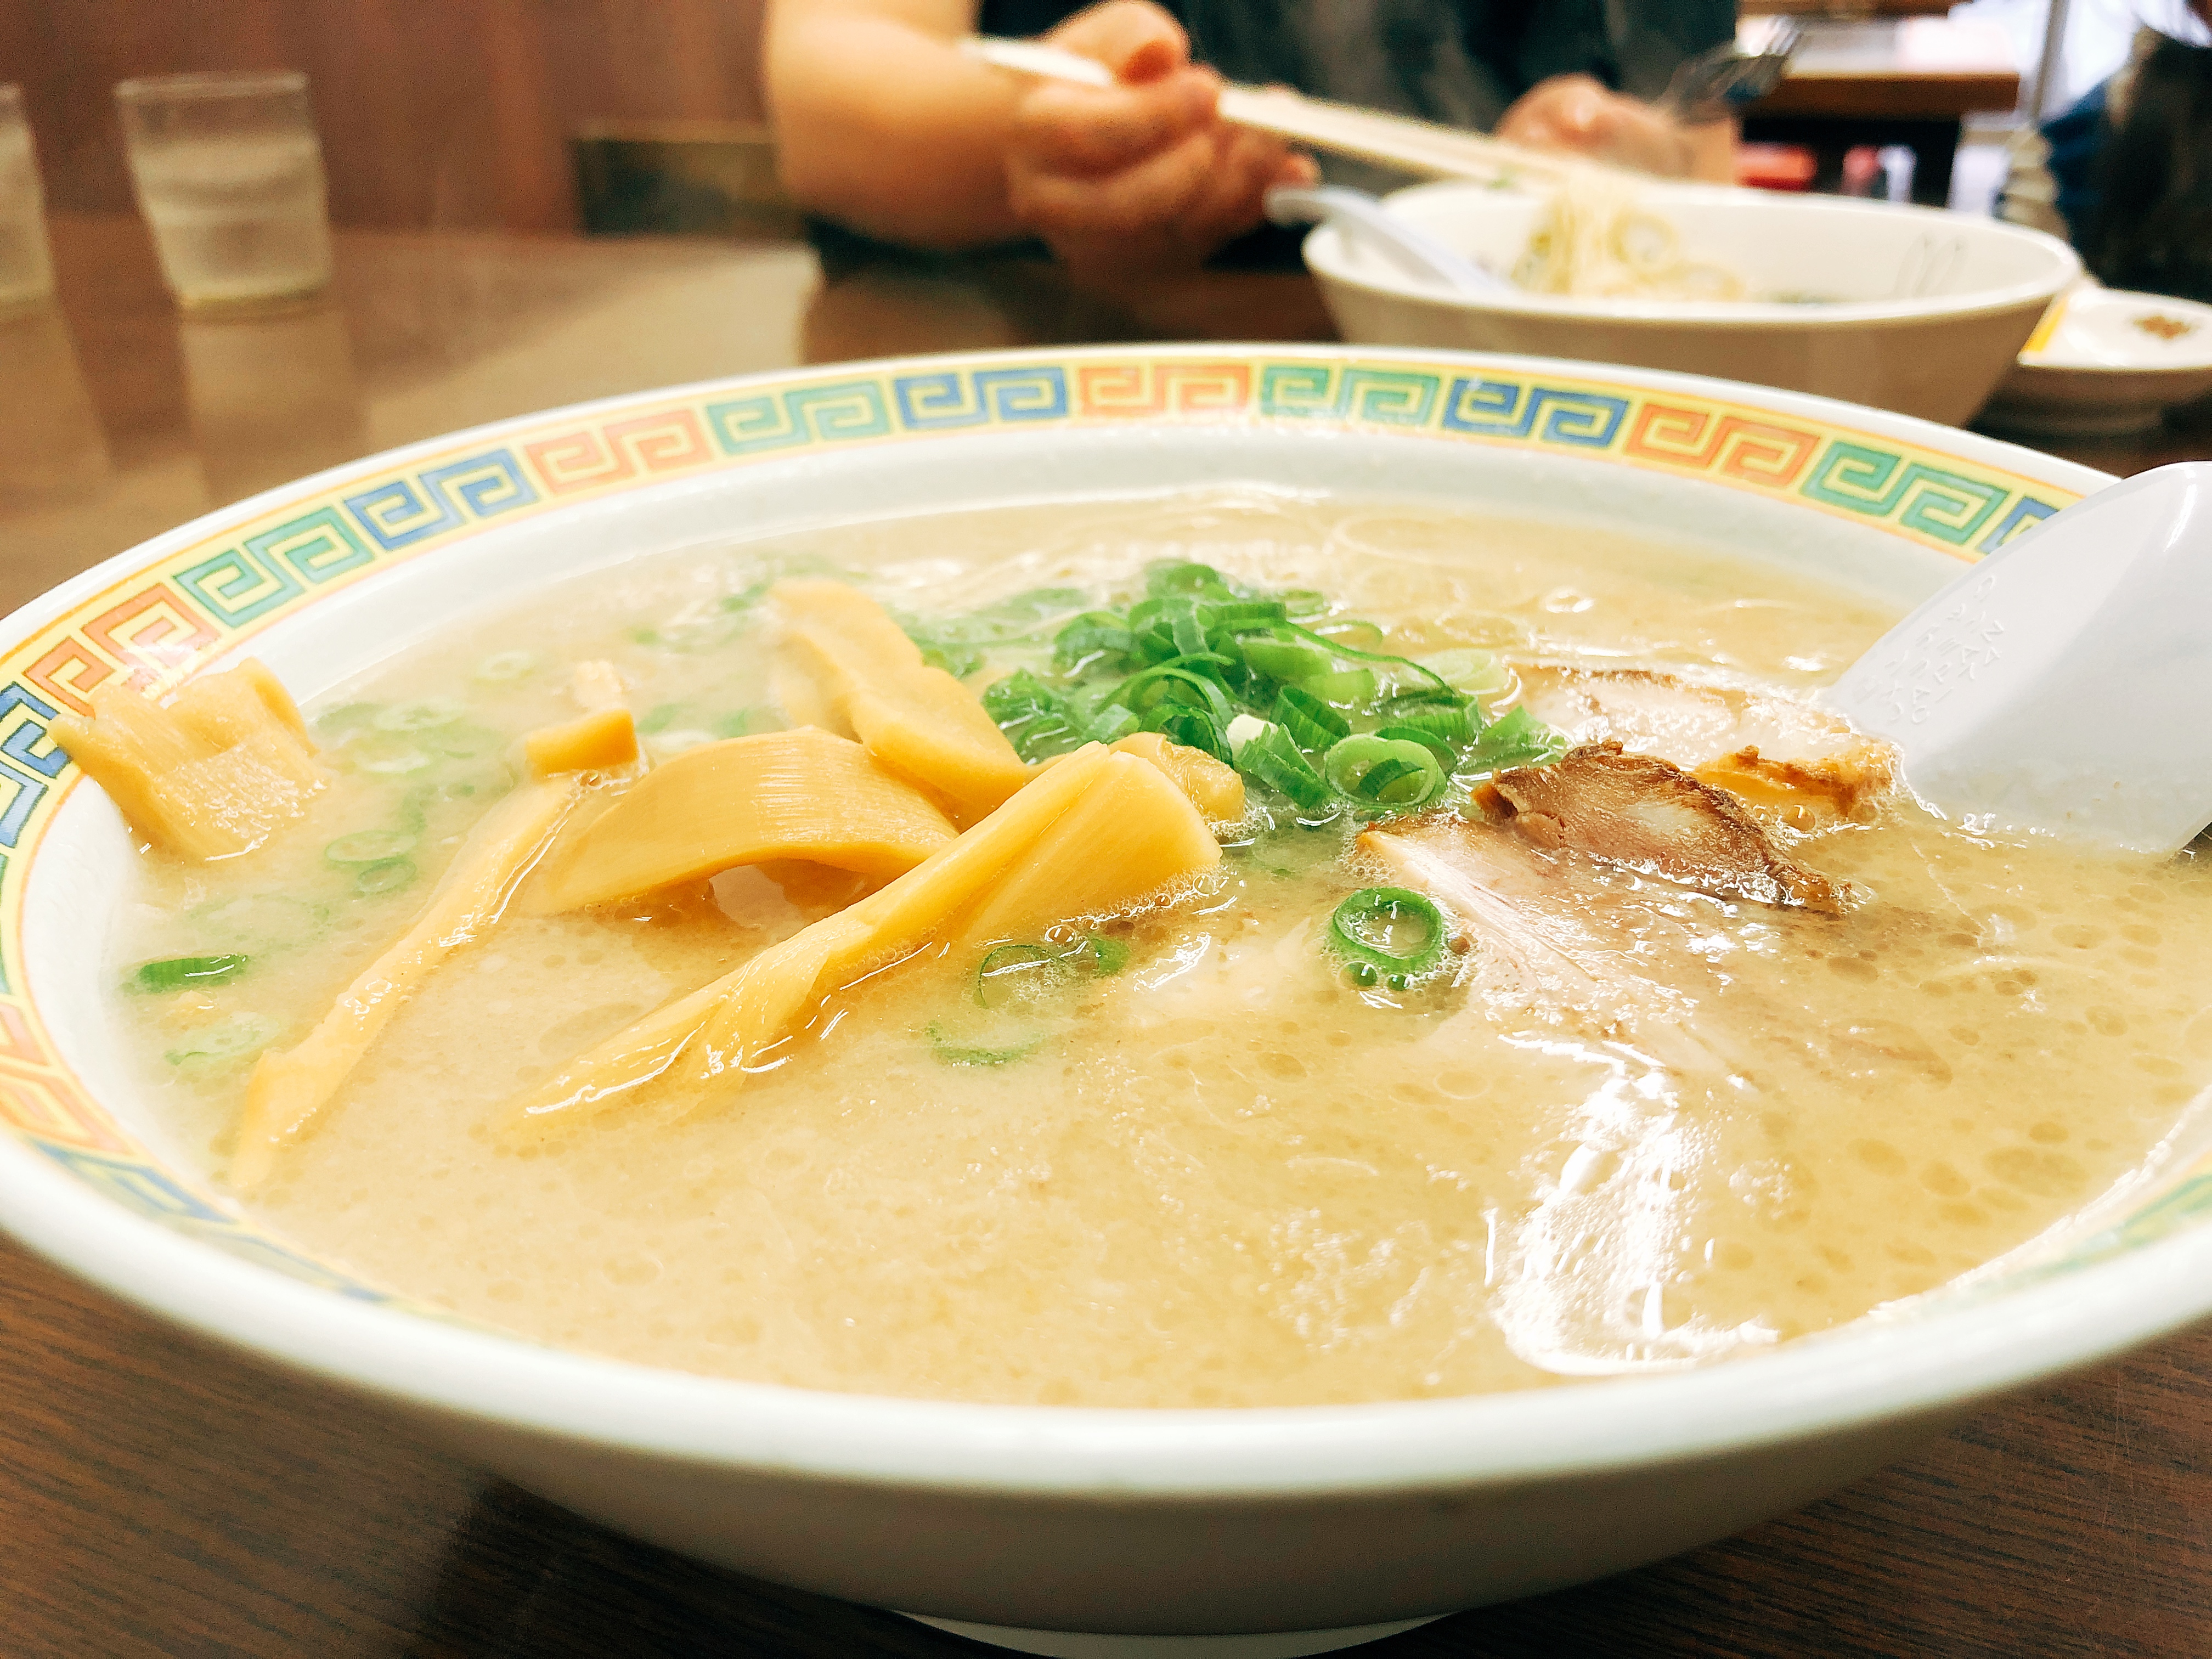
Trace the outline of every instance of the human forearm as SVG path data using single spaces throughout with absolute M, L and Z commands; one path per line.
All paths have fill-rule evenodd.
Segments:
M 796 200 L 863 231 L 908 245 L 951 249 L 1012 239 L 1023 233 L 1008 206 L 1005 161 L 1017 91 L 1009 77 L 961 56 L 953 42 L 973 22 L 970 0 L 911 0 L 906 3 L 848 3 L 846 0 L 773 0 L 768 29 L 768 84 L 783 181 Z

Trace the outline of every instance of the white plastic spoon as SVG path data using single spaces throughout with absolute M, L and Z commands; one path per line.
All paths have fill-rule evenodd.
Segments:
M 1461 293 L 1512 291 L 1512 283 L 1462 256 L 1410 222 L 1390 213 L 1370 194 L 1346 187 L 1281 185 L 1268 191 L 1264 201 L 1268 219 L 1281 226 L 1324 220 L 1337 227 L 1340 234 L 1376 248 L 1415 279 L 1435 283 Z
M 2039 525 L 1966 571 L 1905 618 L 1843 675 L 1824 700 L 1862 730 L 1899 746 L 1906 782 L 1923 800 L 1968 827 L 2035 830 L 2154 854 L 2176 852 L 2212 821 L 2212 462 L 2163 466 L 2102 490 Z

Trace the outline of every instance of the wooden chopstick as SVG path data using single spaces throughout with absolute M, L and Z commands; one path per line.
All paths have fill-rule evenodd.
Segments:
M 1219 112 L 1224 119 L 1319 149 L 1425 176 L 1503 183 L 1528 179 L 1558 184 L 1571 175 L 1602 173 L 1640 179 L 1645 176 L 1598 161 L 1545 154 L 1468 131 L 1277 89 L 1230 83 L 1220 93 Z M 1115 82 L 1103 64 L 1036 42 L 978 36 L 963 40 L 961 49 L 974 58 L 1018 72 L 1103 87 Z

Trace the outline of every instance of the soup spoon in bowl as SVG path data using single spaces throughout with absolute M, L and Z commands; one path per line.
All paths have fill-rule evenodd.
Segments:
M 1822 700 L 1863 732 L 1896 744 L 1908 785 L 1923 801 L 1968 828 L 2041 832 L 2149 854 L 2175 853 L 2212 822 L 2212 462 L 2162 466 L 2103 489 L 2038 525 L 1965 572 L 1905 618 L 1844 673 Z

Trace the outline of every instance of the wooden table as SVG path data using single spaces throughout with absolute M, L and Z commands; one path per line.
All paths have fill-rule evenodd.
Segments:
M 1747 109 L 1743 131 L 1747 140 L 1804 144 L 1814 149 L 1820 165 L 1814 188 L 1832 189 L 1840 174 L 1843 154 L 1851 147 L 1905 145 L 1916 157 L 1913 198 L 1924 204 L 1948 203 L 1954 161 L 1966 114 L 2010 112 L 2019 101 L 2021 78 L 2006 42 L 1994 24 L 1961 25 L 1936 16 L 1847 21 L 1809 19 L 1789 74 L 1774 93 Z
M 334 301 L 287 319 L 180 325 L 163 300 L 134 221 L 58 222 L 62 307 L 0 325 L 0 609 L 186 516 L 295 473 L 460 424 L 665 381 L 877 352 L 1148 335 L 1326 337 L 1314 292 L 1294 274 L 1207 277 L 1153 295 L 1141 315 L 1079 299 L 1040 266 L 866 269 L 821 285 L 811 255 L 788 244 L 617 243 L 465 235 L 341 234 Z M 267 1371 L 144 1319 L 0 1243 L 0 1655 L 16 1656 L 642 1659 L 689 1655 L 937 1656 L 981 1650 L 890 1616 L 751 1582 L 629 1541 L 459 1463 L 386 1414 L 322 1384 Z M 1603 1583 L 1461 1616 L 1366 1650 L 1376 1656 L 1943 1656 L 2139 1655 L 2199 1659 L 2212 1650 L 2212 1331 L 2201 1331 L 1988 1411 L 1905 1465 L 1737 1538 Z M 2067 452 L 2117 471 L 2212 450 L 2212 432 L 2166 431 L 2147 441 Z M 312 392 L 279 399 L 268 369 L 280 357 L 313 368 Z

